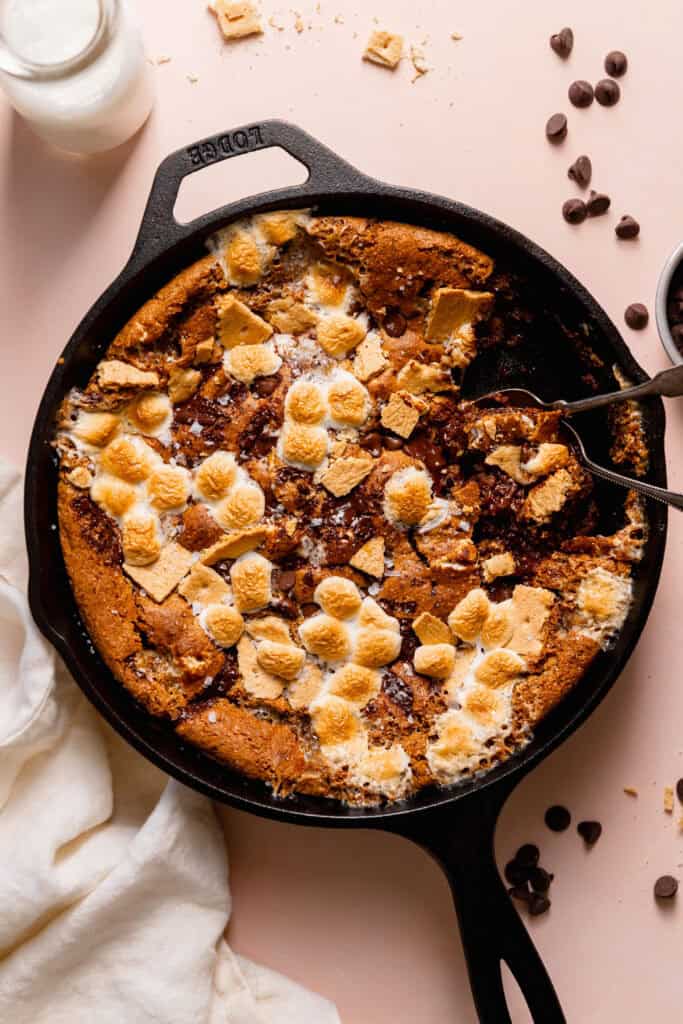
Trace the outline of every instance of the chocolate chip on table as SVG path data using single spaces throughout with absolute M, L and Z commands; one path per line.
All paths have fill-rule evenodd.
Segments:
M 657 899 L 671 899 L 676 895 L 678 888 L 678 883 L 677 879 L 669 875 L 664 875 L 657 879 L 654 886 L 654 894 Z
M 546 912 L 550 909 L 551 903 L 547 896 L 536 893 L 535 892 L 531 897 L 528 906 L 529 914 L 532 916 L 538 916 Z
M 583 188 L 587 187 L 590 183 L 592 175 L 592 165 L 590 159 L 587 155 L 580 155 L 568 169 L 568 177 L 576 182 L 579 187 Z
M 504 874 L 507 881 L 513 886 L 523 885 L 528 881 L 531 868 L 519 863 L 515 858 L 506 864 L 504 870 Z
M 548 140 L 554 143 L 558 143 L 564 140 L 567 134 L 567 119 L 565 115 L 561 113 L 556 113 L 549 118 L 546 125 L 546 136 Z
M 604 65 L 606 73 L 612 78 L 620 77 L 626 72 L 628 65 L 628 61 L 626 56 L 622 51 L 614 50 L 607 54 L 605 58 Z
M 594 91 L 592 86 L 588 81 L 582 80 L 576 80 L 569 86 L 568 97 L 571 103 L 578 108 L 586 108 L 592 104 L 594 97 Z
M 532 897 L 532 894 L 527 884 L 521 884 L 519 885 L 515 885 L 508 889 L 508 895 L 519 901 L 529 903 Z
M 638 237 L 640 230 L 640 225 L 631 215 L 623 215 L 615 228 L 615 233 L 619 239 L 629 240 Z
M 560 832 L 566 830 L 569 826 L 571 822 L 571 814 L 566 808 L 560 805 L 553 805 L 545 812 L 545 822 L 548 828 L 555 832 Z
M 641 303 L 632 303 L 626 309 L 624 315 L 626 324 L 633 330 L 641 330 L 645 328 L 649 321 L 649 314 L 646 306 Z
M 614 106 L 620 100 L 620 88 L 617 82 L 609 78 L 599 81 L 595 87 L 595 97 L 599 104 L 606 107 Z
M 535 893 L 547 893 L 555 876 L 538 865 L 531 873 L 529 880 L 530 886 Z
M 586 219 L 588 212 L 586 204 L 581 199 L 573 198 L 568 200 L 563 204 L 562 213 L 565 220 L 569 223 L 574 225 L 582 223 Z
M 540 857 L 540 852 L 537 846 L 527 842 L 518 849 L 514 859 L 519 864 L 528 868 L 535 868 L 538 864 Z
M 602 832 L 602 827 L 600 823 L 596 821 L 582 821 L 577 826 L 577 831 L 588 846 L 594 845 L 600 837 Z
M 574 37 L 572 29 L 568 27 L 564 27 L 557 33 L 550 36 L 550 46 L 555 53 L 559 56 L 566 59 L 570 54 L 573 48 L 574 41 Z
M 589 197 L 586 204 L 587 208 L 588 216 L 593 217 L 605 214 L 609 209 L 611 201 L 608 195 L 591 190 Z

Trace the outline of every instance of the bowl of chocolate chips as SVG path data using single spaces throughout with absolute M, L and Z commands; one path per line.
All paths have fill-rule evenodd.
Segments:
M 656 319 L 661 342 L 673 363 L 683 363 L 683 242 L 672 253 L 664 267 L 659 280 L 656 298 Z

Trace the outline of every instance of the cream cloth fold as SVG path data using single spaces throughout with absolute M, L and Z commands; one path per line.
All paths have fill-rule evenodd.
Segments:
M 0 1021 L 11 1024 L 246 1024 L 340 1024 L 332 1004 L 270 970 L 234 955 L 222 937 L 231 909 L 227 861 L 223 835 L 211 802 L 157 771 L 102 724 L 31 620 L 25 597 L 27 571 L 21 517 L 21 483 L 19 475 L 0 462 L 0 908 Z

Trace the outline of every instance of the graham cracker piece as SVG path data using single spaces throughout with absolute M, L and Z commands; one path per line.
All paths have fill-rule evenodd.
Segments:
M 261 34 L 263 30 L 255 6 L 249 2 L 230 2 L 230 0 L 211 0 L 208 7 L 215 15 L 224 38 L 228 40 L 234 40 L 257 34 Z
M 212 338 L 206 338 L 198 343 L 195 350 L 194 359 L 194 363 L 199 365 L 207 363 L 213 358 L 214 350 L 214 342 Z
M 259 344 L 267 340 L 273 334 L 273 328 L 246 305 L 236 298 L 232 292 L 218 301 L 218 339 L 225 348 L 231 349 L 239 345 L 252 345 Z
M 278 332 L 297 336 L 316 326 L 318 319 L 317 315 L 302 303 L 295 301 L 291 296 L 274 300 L 269 303 L 267 310 L 268 319 Z
M 411 358 L 399 371 L 396 378 L 399 387 L 412 394 L 418 395 L 427 392 L 440 392 L 446 390 L 456 390 L 450 372 L 437 363 L 425 364 Z
M 155 601 L 160 604 L 175 588 L 187 574 L 193 563 L 193 554 L 172 540 L 162 548 L 158 558 L 151 566 L 135 566 L 124 563 L 123 568 L 128 575 Z
M 384 30 L 375 30 L 371 34 L 363 54 L 363 59 L 394 70 L 401 60 L 403 49 L 403 37 Z
M 381 414 L 382 425 L 405 440 L 409 437 L 419 420 L 420 413 L 411 400 L 410 396 L 395 392 L 391 396 L 389 401 L 383 408 Z
M 538 522 L 544 522 L 563 507 L 574 484 L 572 477 L 565 469 L 559 469 L 541 483 L 534 486 L 529 492 L 522 508 L 522 517 L 532 519 Z
M 197 390 L 201 382 L 201 375 L 200 371 L 192 369 L 186 369 L 179 367 L 174 367 L 170 370 L 168 391 L 169 397 L 174 404 L 178 404 L 187 401 Z
M 337 459 L 322 475 L 321 481 L 328 491 L 337 497 L 345 495 L 355 488 L 372 470 L 375 460 L 369 455 L 345 456 Z
M 425 338 L 430 341 L 444 341 L 456 337 L 489 314 L 493 301 L 493 294 L 489 292 L 479 292 L 466 289 L 445 287 L 437 289 L 434 293 L 425 331 Z
M 511 552 L 506 552 L 489 557 L 482 562 L 482 568 L 485 582 L 490 582 L 497 578 L 514 574 L 516 567 L 514 558 Z
M 369 575 L 379 578 L 383 577 L 385 568 L 384 559 L 385 542 L 383 537 L 378 536 L 370 539 L 358 549 L 349 561 L 349 565 Z
M 448 626 L 440 619 L 428 612 L 423 612 L 413 621 L 412 628 L 422 645 L 449 644 L 453 644 L 453 636 Z
M 360 381 L 365 382 L 380 372 L 389 364 L 381 348 L 381 342 L 378 336 L 374 334 L 369 334 L 356 349 L 353 365 L 353 373 Z
M 266 527 L 258 526 L 232 532 L 223 536 L 200 555 L 200 562 L 205 565 L 210 566 L 224 559 L 235 559 L 245 553 L 258 547 L 264 540 L 268 532 Z
M 664 811 L 669 814 L 673 814 L 674 804 L 674 792 L 673 787 L 669 786 L 664 787 L 663 800 Z
M 121 360 L 114 359 L 101 362 L 97 370 L 98 385 L 103 389 L 112 389 L 128 387 L 150 388 L 159 386 L 159 377 L 155 371 L 143 371 Z
M 179 593 L 191 604 L 207 605 L 220 603 L 230 595 L 230 587 L 220 575 L 210 568 L 200 563 L 195 563 L 191 571 L 179 587 Z

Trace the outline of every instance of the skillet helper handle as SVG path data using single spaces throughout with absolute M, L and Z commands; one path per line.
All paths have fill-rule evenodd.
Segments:
M 273 119 L 248 124 L 210 136 L 172 153 L 163 160 L 156 172 L 133 253 L 133 258 L 146 257 L 175 241 L 180 241 L 192 231 L 193 223 L 182 225 L 175 220 L 174 209 L 180 186 L 184 178 L 206 167 L 244 154 L 279 146 L 308 169 L 309 177 L 297 188 L 302 200 L 312 199 L 323 193 L 349 194 L 367 187 L 370 179 L 300 128 L 288 122 Z M 275 199 L 279 193 L 275 191 L 271 194 Z
M 512 1024 L 504 992 L 501 967 L 503 961 L 508 965 L 520 988 L 535 1024 L 566 1024 L 566 1019 L 547 971 L 498 873 L 494 855 L 494 834 L 497 818 L 510 789 L 488 789 L 471 799 L 465 798 L 450 807 L 421 815 L 414 826 L 410 817 L 395 831 L 419 844 L 436 859 L 448 877 L 458 918 L 473 997 L 481 1024 Z

